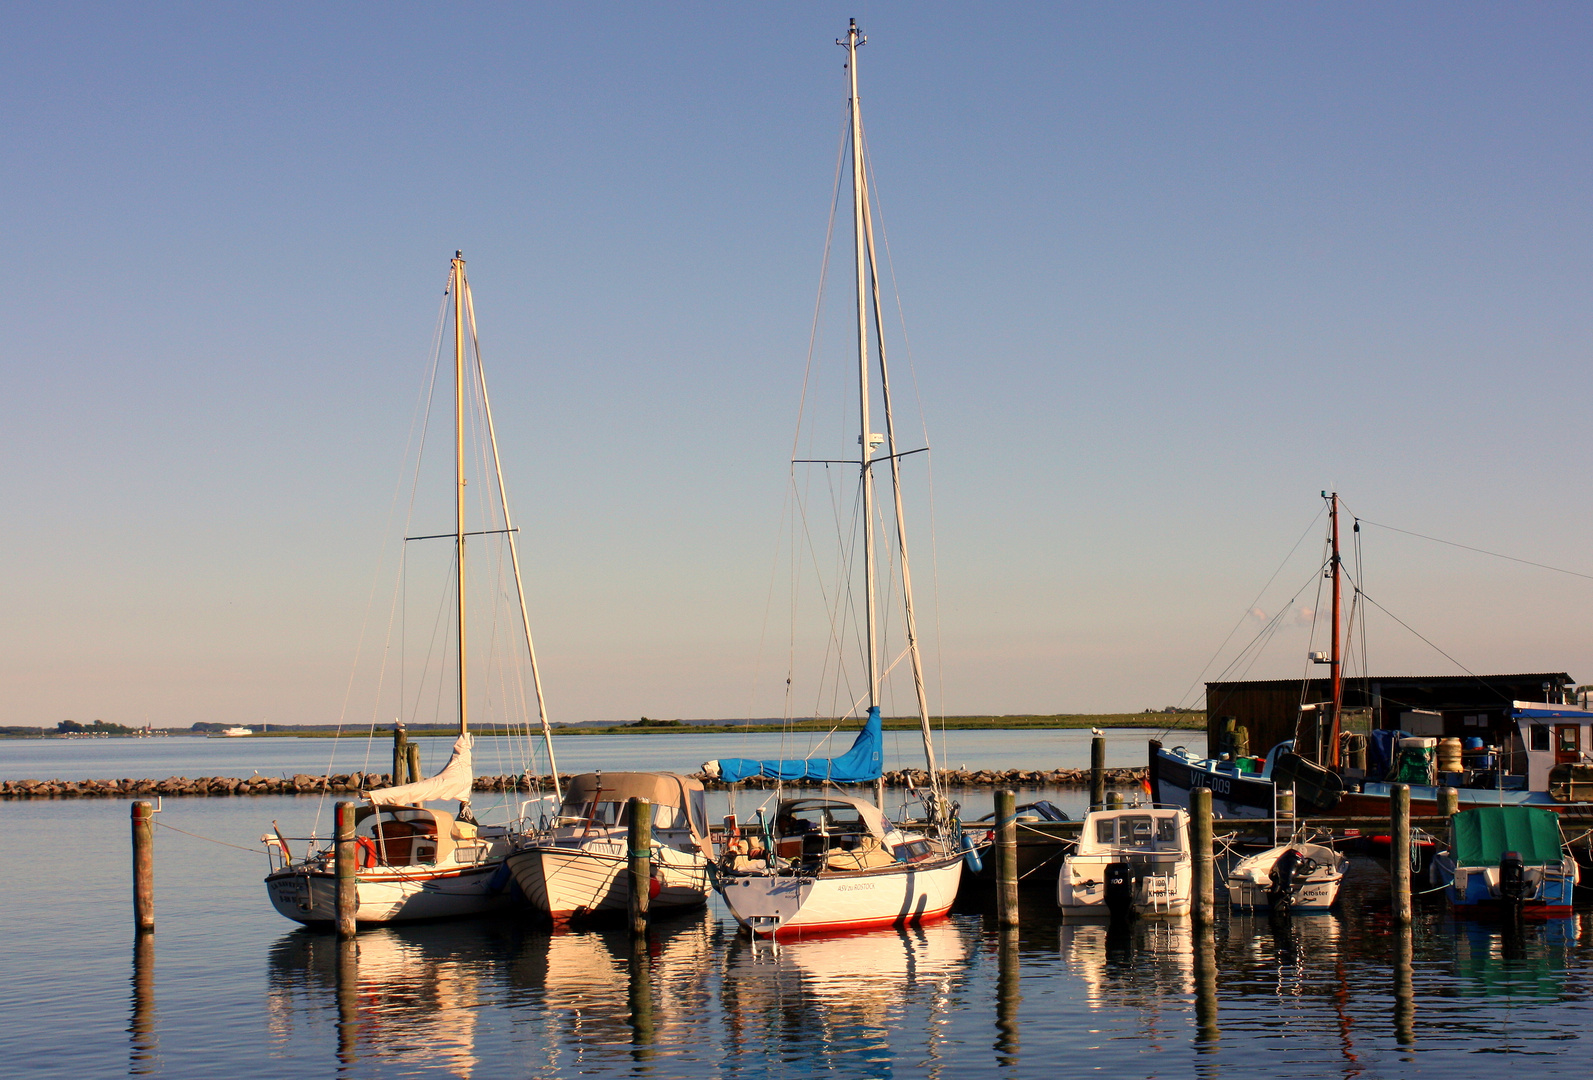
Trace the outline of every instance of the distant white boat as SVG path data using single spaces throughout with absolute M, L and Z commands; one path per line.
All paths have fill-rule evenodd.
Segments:
M 250 736 L 254 733 L 251 728 L 243 726 L 234 726 L 209 734 L 208 738 L 220 738 Z

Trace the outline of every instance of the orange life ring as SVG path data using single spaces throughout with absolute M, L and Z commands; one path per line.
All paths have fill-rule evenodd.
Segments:
M 364 869 L 374 868 L 377 864 L 377 856 L 375 843 L 371 838 L 362 836 L 356 839 L 356 846 L 357 850 L 356 861 L 357 868 Z

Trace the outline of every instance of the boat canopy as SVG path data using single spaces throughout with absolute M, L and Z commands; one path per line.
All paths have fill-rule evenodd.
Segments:
M 806 797 L 783 800 L 779 805 L 776 816 L 777 822 L 786 819 L 820 817 L 827 828 L 834 826 L 837 816 L 836 811 L 848 810 L 855 813 L 866 831 L 877 839 L 882 839 L 890 832 L 892 827 L 882 811 L 873 804 L 857 798 L 846 796 L 826 796 L 822 797 Z
M 758 776 L 784 781 L 816 780 L 839 784 L 871 782 L 881 777 L 883 765 L 883 736 L 879 710 L 877 706 L 870 709 L 867 721 L 849 750 L 841 756 L 829 759 L 721 759 L 704 764 L 705 772 L 731 783 Z
M 672 773 L 634 772 L 595 772 L 577 775 L 568 782 L 564 796 L 564 813 L 586 817 L 586 808 L 593 803 L 617 805 L 618 812 L 604 816 L 605 824 L 620 824 L 624 807 L 630 798 L 644 799 L 654 805 L 654 826 L 658 828 L 679 828 L 678 819 L 684 816 L 688 829 L 698 838 L 706 836 L 706 810 L 704 788 L 700 780 Z M 666 811 L 673 807 L 678 813 L 660 813 L 661 808 Z
M 426 802 L 452 800 L 464 803 L 470 803 L 473 785 L 472 736 L 463 732 L 455 741 L 450 759 L 443 769 L 433 776 L 408 784 L 369 791 L 365 795 L 374 805 L 413 805 Z
M 1523 806 L 1476 807 L 1453 816 L 1453 846 L 1457 867 L 1496 867 L 1507 852 L 1517 852 L 1525 866 L 1558 864 L 1563 858 L 1562 839 L 1558 815 L 1551 809 Z

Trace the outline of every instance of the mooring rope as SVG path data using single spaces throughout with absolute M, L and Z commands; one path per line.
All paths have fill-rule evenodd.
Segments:
M 268 853 L 267 849 L 246 847 L 208 837 L 172 826 L 163 822 L 156 820 L 154 824 L 181 834 L 238 850 L 264 854 Z

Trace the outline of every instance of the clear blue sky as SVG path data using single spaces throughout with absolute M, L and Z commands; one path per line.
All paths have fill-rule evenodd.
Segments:
M 1127 710 L 1179 701 L 1335 485 L 1365 518 L 1591 574 L 1587 428 L 1593 325 L 1593 9 L 1584 4 L 812 4 L 798 5 L 6 5 L 0 53 L 0 244 L 9 285 L 0 296 L 0 722 L 330 720 L 341 707 L 449 255 L 468 256 L 555 719 L 770 714 L 779 670 L 756 668 L 843 110 L 840 36 L 854 14 L 870 37 L 859 67 L 874 167 L 934 458 L 936 571 L 920 567 L 921 604 L 938 613 L 945 711 Z M 1593 584 L 1369 528 L 1364 537 L 1369 592 L 1471 670 L 1565 670 L 1592 682 Z M 1387 619 L 1368 626 L 1373 669 L 1394 674 L 1459 670 Z M 1294 616 L 1251 676 L 1298 676 L 1308 633 Z M 1269 617 L 1309 578 L 1316 531 L 1257 606 Z

